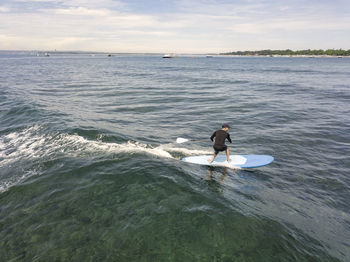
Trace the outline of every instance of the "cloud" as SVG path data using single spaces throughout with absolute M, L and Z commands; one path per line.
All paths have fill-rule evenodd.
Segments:
M 4 6 L 0 6 L 0 12 L 10 12 L 11 9 L 8 7 Z
M 1 34 L 0 35 L 0 47 L 3 49 L 12 49 L 12 46 L 13 48 L 15 44 L 21 40 L 19 37 L 12 36 Z
M 90 9 L 83 7 L 70 7 L 72 8 L 60 9 L 56 9 L 52 11 L 56 13 L 57 14 L 72 15 L 76 15 L 95 16 L 108 16 L 110 13 L 110 11 L 106 9 Z
M 296 1 L 289 1 L 288 5 L 271 0 L 257 1 L 236 1 L 232 2 L 220 0 L 177 1 L 171 3 L 171 10 L 160 12 L 149 11 L 156 2 L 152 0 L 142 5 L 137 5 L 138 1 L 132 1 L 134 5 L 129 5 L 125 2 L 108 0 L 95 1 L 85 0 L 19 0 L 24 4 L 19 7 L 14 4 L 5 3 L 6 9 L 0 9 L 0 32 L 2 36 L 0 43 L 0 49 L 14 48 L 25 49 L 51 49 L 80 50 L 101 50 L 135 52 L 212 52 L 218 52 L 251 48 L 257 49 L 264 48 L 292 48 L 301 46 L 305 48 L 324 48 L 330 41 L 326 38 L 332 35 L 333 43 L 338 39 L 337 47 L 347 48 L 347 44 L 350 40 L 350 16 L 346 16 L 348 9 L 344 8 L 341 14 L 333 14 L 332 8 L 327 9 L 324 0 L 321 4 L 314 2 L 314 8 L 310 5 L 305 5 L 301 8 Z M 39 2 L 45 5 L 33 5 Z
M 115 0 L 101 0 L 97 1 L 87 0 L 14 0 L 14 2 L 20 3 L 24 3 L 29 5 L 32 4 L 39 4 L 53 7 L 54 6 L 59 6 L 62 8 L 68 8 L 66 9 L 81 7 L 91 9 L 117 9 L 117 8 L 121 9 L 127 5 L 124 2 Z

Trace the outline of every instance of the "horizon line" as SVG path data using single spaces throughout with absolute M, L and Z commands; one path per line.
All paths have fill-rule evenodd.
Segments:
M 330 50 L 338 50 L 349 51 L 350 49 L 337 48 L 317 49 L 309 49 L 311 48 L 303 49 L 293 49 L 287 48 L 285 49 L 266 49 L 244 50 L 235 50 L 219 52 L 202 52 L 198 53 L 192 52 L 136 52 L 138 51 L 133 52 L 129 52 L 107 51 L 96 51 L 88 50 L 90 51 L 82 50 L 59 50 L 53 49 L 55 50 L 35 49 L 0 49 L 0 52 L 35 52 L 68 53 L 90 53 L 111 54 L 166 54 L 177 54 L 200 55 L 217 55 L 238 52 L 254 52 L 265 51 L 269 50 L 272 51 L 283 51 L 290 50 L 294 52 L 310 50 L 310 51 L 321 50 L 325 51 Z

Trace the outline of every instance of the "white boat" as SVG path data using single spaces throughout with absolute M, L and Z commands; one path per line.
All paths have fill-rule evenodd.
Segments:
M 163 58 L 173 58 L 173 56 L 169 54 L 165 54 L 164 53 Z

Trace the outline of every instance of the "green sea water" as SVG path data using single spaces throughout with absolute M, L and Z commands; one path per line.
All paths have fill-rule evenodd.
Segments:
M 65 54 L 37 57 L 29 53 L 15 53 L 1 52 L 0 57 L 2 68 L 0 78 L 0 261 L 349 261 L 350 249 L 349 138 L 350 59 L 259 58 L 228 58 L 182 57 L 174 59 L 163 59 L 157 56 L 121 55 L 115 57 Z M 257 169 L 247 170 L 203 167 L 182 162 L 181 157 L 213 153 L 209 136 L 223 123 L 230 123 L 233 143 L 230 147 L 232 154 L 266 154 L 275 156 L 275 161 L 271 165 Z M 196 141 L 180 144 L 174 143 L 177 137 L 186 137 Z

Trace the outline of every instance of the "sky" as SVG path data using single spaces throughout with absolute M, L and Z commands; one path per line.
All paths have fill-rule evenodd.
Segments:
M 350 49 L 350 0 L 177 0 L 22 0 L 0 0 L 0 50 L 38 50 L 85 51 L 159 53 L 217 53 L 242 50 L 283 49 L 322 49 L 335 48 Z

